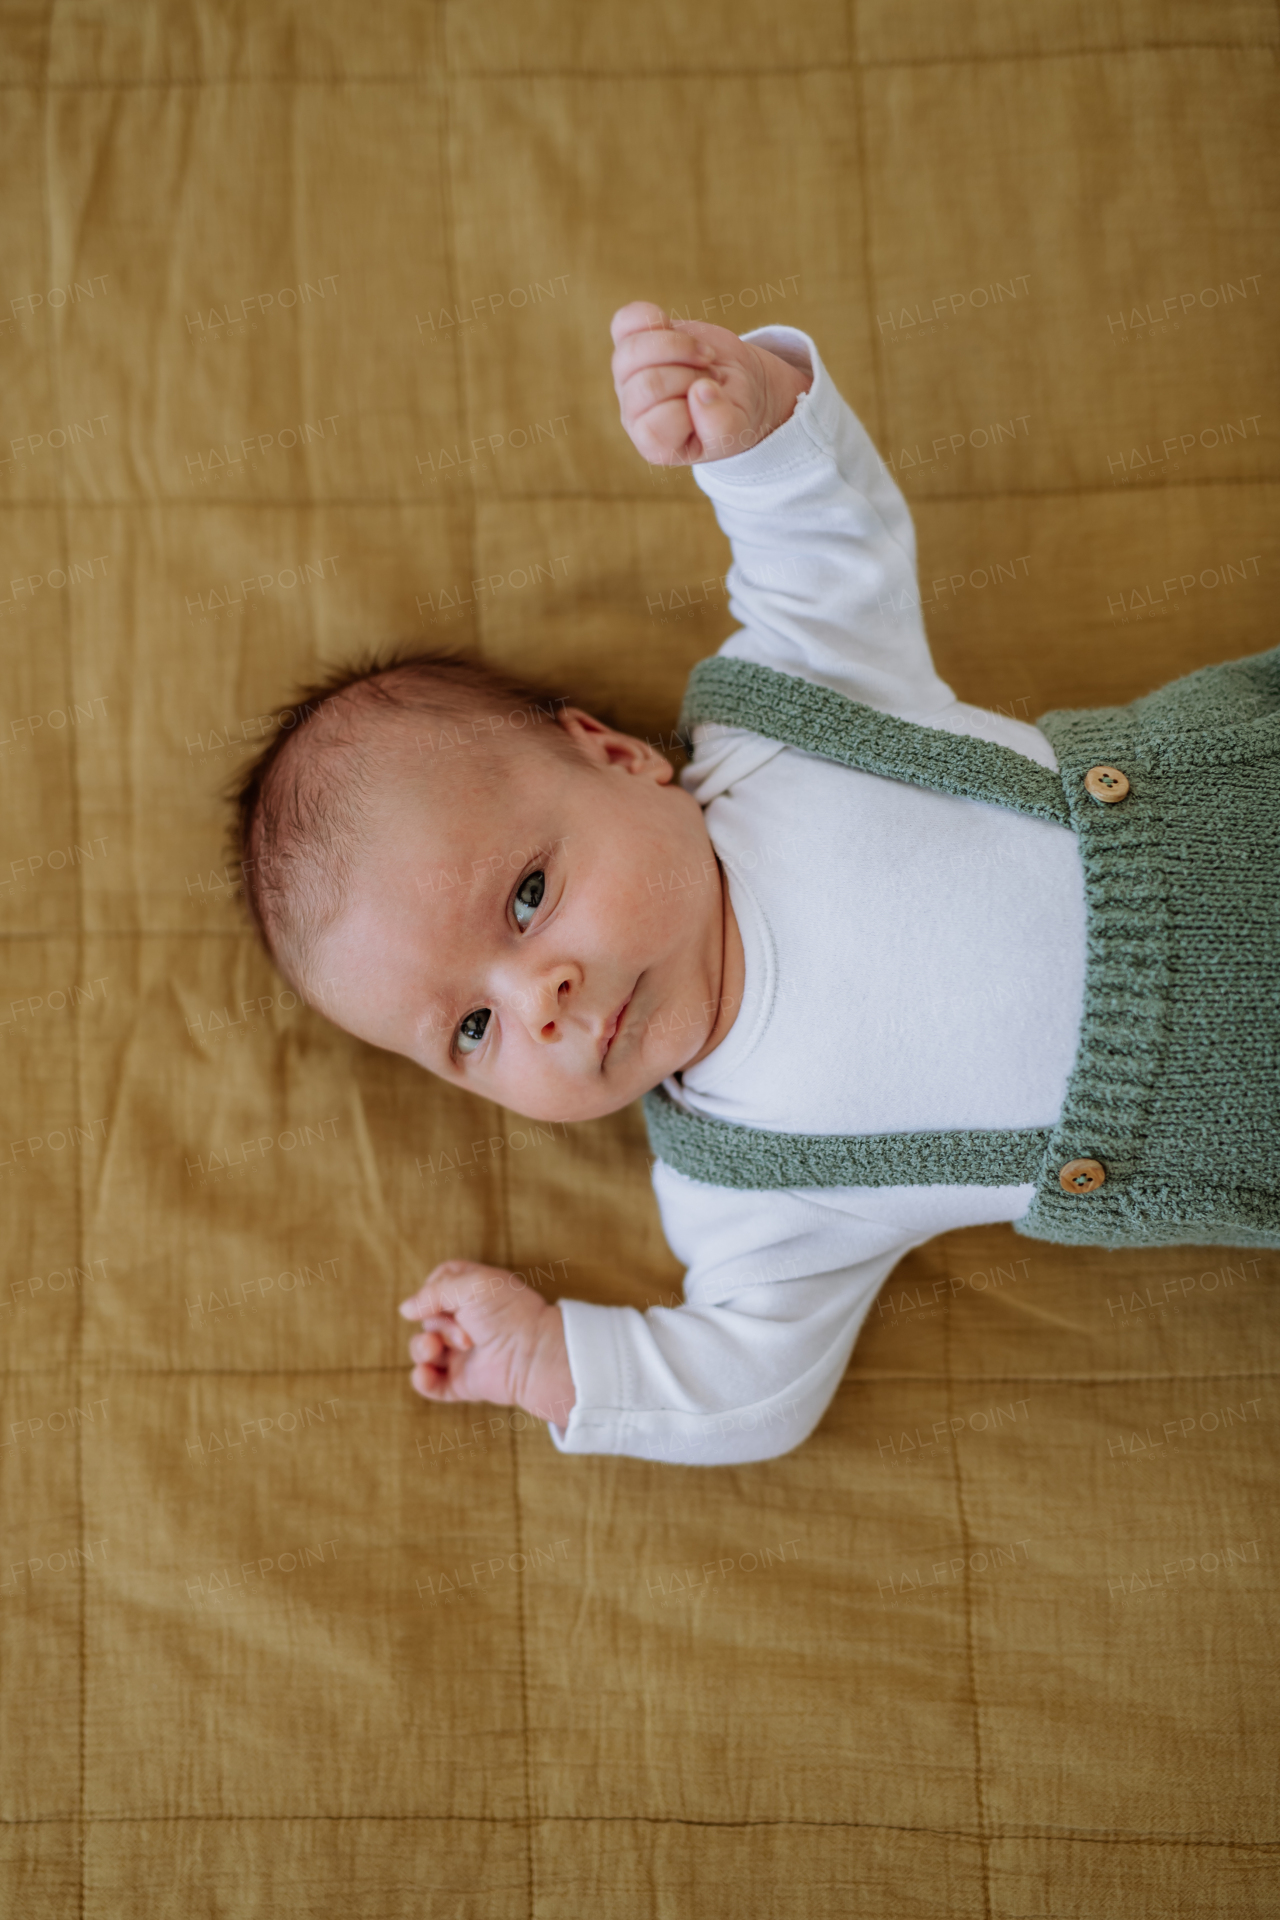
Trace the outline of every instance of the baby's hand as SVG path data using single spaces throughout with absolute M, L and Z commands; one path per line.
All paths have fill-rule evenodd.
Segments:
M 415 1365 L 410 1384 L 425 1398 L 442 1401 L 486 1401 L 503 1406 L 518 1405 L 536 1417 L 562 1426 L 577 1397 L 567 1359 L 562 1314 L 518 1275 L 470 1261 L 448 1261 L 434 1268 L 416 1294 L 400 1304 L 399 1312 L 423 1328 L 408 1343 Z
M 616 311 L 610 327 L 615 346 L 612 369 L 624 427 L 640 453 L 650 464 L 664 466 L 715 461 L 752 447 L 789 419 L 799 396 L 812 385 L 811 377 L 786 361 L 720 327 L 698 322 L 672 322 L 659 306 L 638 300 Z

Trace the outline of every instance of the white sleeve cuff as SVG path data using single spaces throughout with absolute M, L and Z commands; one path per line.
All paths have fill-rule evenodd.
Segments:
M 587 1391 L 595 1408 L 617 1408 L 630 1404 L 633 1382 L 629 1380 L 619 1322 L 627 1318 L 636 1322 L 632 1338 L 638 1333 L 644 1316 L 636 1308 L 611 1308 L 562 1297 L 557 1303 L 562 1317 L 567 1358 L 575 1389 L 575 1401 L 567 1425 L 570 1432 L 580 1419 Z M 552 1427 L 553 1438 L 560 1429 Z

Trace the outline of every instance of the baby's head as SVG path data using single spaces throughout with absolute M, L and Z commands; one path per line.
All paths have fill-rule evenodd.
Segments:
M 574 1121 L 611 1114 L 699 1056 L 716 1022 L 724 947 L 722 880 L 700 808 L 656 749 L 535 688 L 462 661 L 418 655 L 336 676 L 281 711 L 274 740 L 245 776 L 236 795 L 244 898 L 267 951 L 300 994 L 349 1032 L 532 1119 Z

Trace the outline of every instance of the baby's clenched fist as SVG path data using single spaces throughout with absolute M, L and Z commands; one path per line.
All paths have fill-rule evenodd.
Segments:
M 674 322 L 654 303 L 636 301 L 616 311 L 610 327 L 615 346 L 612 368 L 624 428 L 648 463 L 662 466 L 709 462 L 729 457 L 757 444 L 789 418 L 800 395 L 808 390 L 813 378 L 782 358 L 720 327 L 698 322 Z
M 562 1426 L 576 1397 L 565 1345 L 562 1315 L 517 1274 L 470 1261 L 449 1261 L 434 1268 L 416 1294 L 399 1304 L 401 1315 L 420 1324 L 421 1331 L 410 1339 L 409 1350 L 415 1363 L 410 1384 L 425 1398 L 443 1401 L 484 1401 L 503 1406 L 519 1406 L 536 1417 Z

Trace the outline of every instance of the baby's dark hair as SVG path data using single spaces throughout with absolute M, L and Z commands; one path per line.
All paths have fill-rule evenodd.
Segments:
M 447 752 L 462 745 L 484 745 L 542 730 L 550 750 L 577 751 L 561 726 L 552 723 L 571 696 L 455 655 L 415 652 L 382 659 L 372 654 L 305 687 L 271 715 L 271 741 L 228 791 L 233 810 L 231 861 L 239 873 L 238 894 L 270 958 L 300 992 L 314 944 L 341 910 L 359 849 L 366 802 L 372 788 L 379 746 L 387 747 L 387 728 L 400 729 L 411 714 L 426 722 L 427 751 Z

